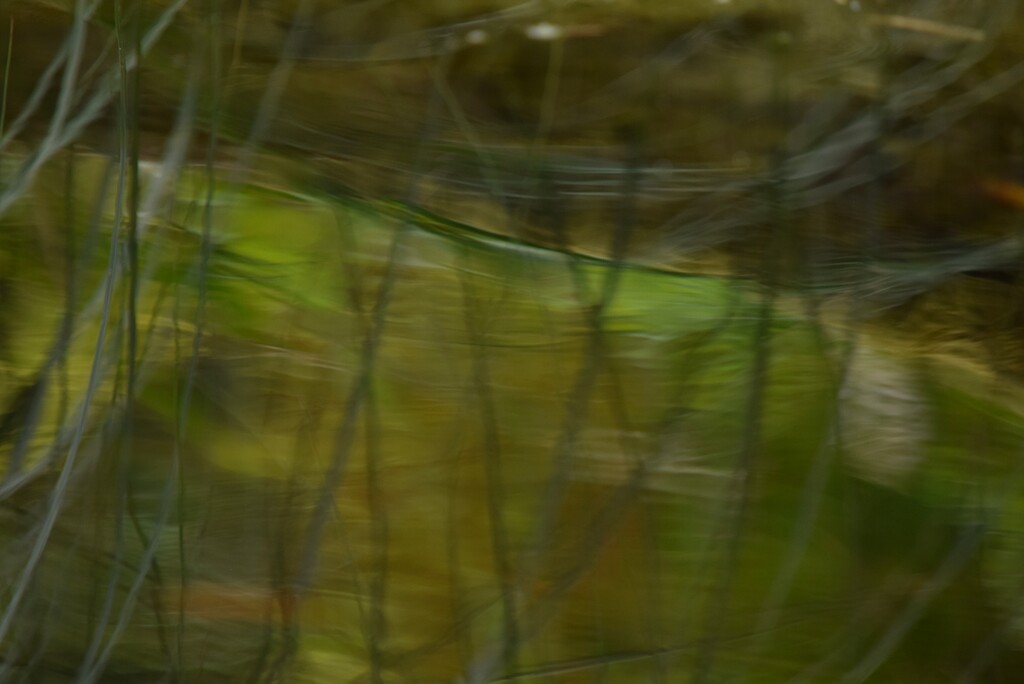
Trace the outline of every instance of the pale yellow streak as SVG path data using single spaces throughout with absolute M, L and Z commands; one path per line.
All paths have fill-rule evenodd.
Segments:
M 985 32 L 980 29 L 952 24 L 948 24 L 926 19 L 901 15 L 885 14 L 869 14 L 865 16 L 869 23 L 899 29 L 935 35 L 955 40 L 970 42 L 981 42 L 985 40 Z

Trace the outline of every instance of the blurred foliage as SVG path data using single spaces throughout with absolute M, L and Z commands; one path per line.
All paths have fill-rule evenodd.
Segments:
M 1016 0 L 601 2 L 218 0 L 10 0 L 0 6 L 5 61 L 0 171 L 0 682 L 1002 682 L 1024 669 L 1022 466 L 1024 419 L 1020 216 L 1024 201 L 1022 16 Z

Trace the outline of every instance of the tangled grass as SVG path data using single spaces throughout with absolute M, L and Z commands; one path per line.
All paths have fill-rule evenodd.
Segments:
M 352 2 L 16 0 L 2 9 L 7 29 L 0 135 L 0 682 L 348 682 L 643 681 L 888 682 L 1011 681 L 1021 666 L 1022 468 L 1021 237 L 1020 10 L 1015 0 L 988 3 L 724 2 L 714 3 Z

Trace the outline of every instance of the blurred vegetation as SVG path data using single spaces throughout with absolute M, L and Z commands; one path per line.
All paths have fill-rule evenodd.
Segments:
M 417 0 L 8 0 L 0 5 L 0 229 L 0 682 L 894 682 L 1013 682 L 1024 668 L 1024 369 L 1021 211 L 1024 207 L 1024 18 L 1016 0 L 557 1 Z

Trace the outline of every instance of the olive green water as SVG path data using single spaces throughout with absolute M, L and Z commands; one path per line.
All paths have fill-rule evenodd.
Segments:
M 1021 277 L 1024 137 L 1020 122 L 1023 30 L 1018 3 L 870 2 L 315 2 L 13 2 L 0 4 L 5 64 L 0 180 L 0 682 L 1015 682 L 1024 667 L 1024 358 Z

